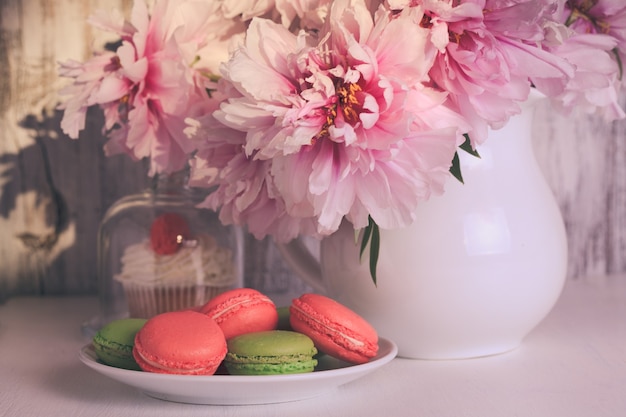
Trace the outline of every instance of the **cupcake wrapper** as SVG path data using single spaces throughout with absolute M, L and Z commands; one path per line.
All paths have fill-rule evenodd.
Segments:
M 123 283 L 124 289 L 129 311 L 129 316 L 135 318 L 149 318 L 161 313 L 197 307 L 202 305 L 215 296 L 223 292 L 232 288 L 232 286 L 224 286 L 220 287 L 208 286 L 154 286 L 136 285 L 129 283 Z

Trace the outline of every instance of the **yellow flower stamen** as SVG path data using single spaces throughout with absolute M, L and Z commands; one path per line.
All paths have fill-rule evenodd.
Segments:
M 315 144 L 318 139 L 329 137 L 329 129 L 334 123 L 339 111 L 341 111 L 345 121 L 354 126 L 359 120 L 359 115 L 360 109 L 354 107 L 359 107 L 360 103 L 356 95 L 359 92 L 363 90 L 360 85 L 352 83 L 344 83 L 346 84 L 341 84 L 336 87 L 336 101 L 326 107 L 326 121 L 325 123 L 316 137 L 312 138 L 311 145 Z
M 359 121 L 359 113 L 354 107 L 360 105 L 356 94 L 363 89 L 357 84 L 349 83 L 341 86 L 337 89 L 337 93 L 342 112 L 346 121 L 352 125 L 353 125 Z

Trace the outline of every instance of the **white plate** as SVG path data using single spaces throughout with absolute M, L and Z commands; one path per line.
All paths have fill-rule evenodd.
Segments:
M 85 346 L 79 352 L 79 359 L 89 367 L 108 377 L 139 389 L 149 396 L 165 400 L 185 403 L 223 405 L 266 404 L 300 400 L 315 397 L 329 392 L 342 385 L 359 378 L 377 369 L 391 361 L 397 355 L 397 346 L 389 340 L 380 337 L 378 354 L 367 363 L 359 365 L 352 365 L 325 355 L 319 357 L 319 365 L 313 373 L 285 375 L 250 376 L 215 375 L 207 376 L 170 375 L 128 370 L 108 366 L 98 361 L 91 343 Z

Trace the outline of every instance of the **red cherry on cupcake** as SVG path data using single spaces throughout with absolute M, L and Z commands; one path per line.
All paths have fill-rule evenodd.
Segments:
M 190 235 L 189 227 L 186 220 L 181 216 L 175 213 L 164 213 L 155 219 L 151 226 L 150 234 L 151 246 L 154 252 L 160 255 L 167 255 L 176 253 L 181 246 L 184 240 L 188 239 Z

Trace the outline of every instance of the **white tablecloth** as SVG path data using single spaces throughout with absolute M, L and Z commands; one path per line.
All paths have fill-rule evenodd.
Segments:
M 392 362 L 371 374 L 342 386 L 328 394 L 313 399 L 288 403 L 248 406 L 213 406 L 172 403 L 150 398 L 137 390 L 98 374 L 78 360 L 78 350 L 89 341 L 81 332 L 80 323 L 96 314 L 98 301 L 93 297 L 22 297 L 12 299 L 0 307 L 0 416 L 22 417 L 121 416 L 127 417 L 198 416 L 279 416 L 404 417 L 507 417 L 615 417 L 626 416 L 626 276 L 617 276 L 588 280 L 574 280 L 568 283 L 555 309 L 527 338 L 521 347 L 509 353 L 478 359 L 451 361 L 427 361 L 396 358 Z

